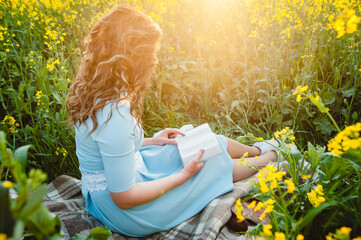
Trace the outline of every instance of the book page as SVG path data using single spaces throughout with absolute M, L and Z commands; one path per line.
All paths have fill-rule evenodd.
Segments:
M 186 132 L 186 136 L 180 136 L 176 138 L 181 157 L 184 165 L 190 160 L 198 153 L 200 149 L 204 149 L 205 151 L 200 161 L 208 160 L 207 159 L 221 153 L 222 151 L 216 138 L 214 134 L 211 130 L 208 124 L 204 124 L 196 128 L 190 130 Z

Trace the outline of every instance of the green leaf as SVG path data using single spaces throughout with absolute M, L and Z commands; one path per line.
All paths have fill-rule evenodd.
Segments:
M 10 210 L 11 209 L 10 205 L 9 190 L 8 188 L 3 187 L 3 182 L 0 182 L 0 229 L 0 233 L 4 233 L 9 237 L 13 236 L 12 235 L 13 230 L 14 226 L 14 220 L 12 214 Z
M 345 97 L 350 97 L 355 94 L 355 88 L 352 88 L 347 90 L 341 91 L 341 92 L 344 98 Z
M 24 222 L 21 220 L 17 220 L 17 222 L 16 222 L 14 227 L 13 234 L 12 238 L 15 239 L 22 239 L 22 236 L 24 231 L 25 225 L 24 227 Z
M 316 149 L 309 141 L 308 143 L 308 152 L 307 150 L 306 155 L 309 161 L 310 162 L 313 169 L 317 169 L 316 168 L 318 165 L 320 161 L 320 158 Z
M 332 104 L 335 100 L 335 94 L 331 92 L 326 92 L 325 94 L 324 92 L 322 99 L 324 100 L 324 104 L 327 105 Z
M 109 238 L 111 236 L 112 232 L 106 227 L 102 228 L 96 227 L 92 229 L 89 236 L 93 238 L 95 240 L 105 240 Z
M 301 230 L 312 222 L 313 220 L 320 212 L 329 207 L 338 205 L 339 204 L 335 201 L 330 201 L 332 202 L 328 202 L 324 203 L 317 207 L 309 211 L 303 218 L 301 217 L 298 221 L 299 226 L 299 230 Z
M 23 167 L 25 166 L 27 159 L 27 154 L 29 149 L 33 147 L 33 145 L 26 145 L 19 148 L 14 151 L 14 156 L 13 154 L 14 159 L 18 161 L 21 165 Z
M 2 131 L 0 131 L 0 155 L 1 153 L 0 157 L 1 157 L 2 157 L 2 153 L 5 152 L 6 146 L 6 136 L 4 132 Z M 0 159 L 1 161 L 2 159 L 0 158 Z
M 21 219 L 25 219 L 35 211 L 39 208 L 45 195 L 47 191 L 47 185 L 45 184 L 43 184 L 30 195 L 29 199 L 21 211 L 19 215 L 20 220 Z
M 356 168 L 357 166 L 360 171 L 361 169 L 361 152 L 357 150 L 353 149 L 347 151 L 342 154 L 342 158 L 346 159 L 354 163 L 353 165 L 356 165 Z
M 40 207 L 29 216 L 27 223 L 27 227 L 31 233 L 35 235 L 37 239 L 42 239 L 48 237 L 59 235 L 61 234 L 61 224 L 60 219 L 58 216 L 54 216 L 44 205 L 40 205 Z

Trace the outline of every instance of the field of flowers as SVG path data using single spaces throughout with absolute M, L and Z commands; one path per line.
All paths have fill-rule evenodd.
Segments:
M 129 0 L 125 1 L 105 0 L 0 0 L 0 130 L 6 134 L 7 150 L 5 150 L 5 134 L 2 141 L 0 176 L 8 188 L 22 189 L 28 177 L 33 180 L 24 196 L 31 193 L 46 179 L 40 170 L 46 173 L 48 182 L 63 174 L 80 178 L 75 151 L 74 131 L 66 126 L 67 115 L 64 104 L 69 86 L 76 73 L 81 56 L 83 39 L 96 21 L 120 2 L 129 4 L 146 13 L 163 28 L 163 38 L 159 55 L 159 64 L 151 86 L 145 97 L 143 127 L 150 136 L 155 132 L 166 127 L 179 127 L 187 123 L 200 124 L 208 121 L 214 131 L 248 144 L 258 140 L 275 138 L 281 145 L 281 152 L 288 163 L 287 169 L 269 168 L 262 170 L 250 196 L 256 200 L 250 207 L 263 211 L 263 219 L 268 215 L 272 223 L 265 225 L 260 223 L 247 233 L 267 239 L 361 239 L 361 122 L 361 30 L 361 5 L 359 0 L 222 0 Z M 26 167 L 14 167 L 7 154 L 21 146 L 33 144 L 25 161 Z M 287 146 L 294 141 L 301 151 L 293 154 Z M 241 221 L 243 205 L 238 201 L 238 216 Z M 56 221 L 47 235 L 55 234 Z M 28 149 L 15 155 L 23 159 Z

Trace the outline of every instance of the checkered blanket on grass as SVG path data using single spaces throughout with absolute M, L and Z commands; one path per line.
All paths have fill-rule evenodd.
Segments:
M 221 240 L 244 239 L 244 236 L 241 236 L 225 225 L 231 217 L 231 207 L 237 199 L 245 195 L 250 190 L 248 182 L 249 178 L 234 184 L 234 190 L 219 197 L 210 202 L 204 210 L 191 218 L 168 231 L 163 231 L 140 239 L 186 239 L 190 240 L 201 239 L 205 239 L 210 240 L 214 239 Z M 84 199 L 81 193 L 81 184 L 80 180 L 68 176 L 62 175 L 49 184 L 48 191 L 44 203 L 52 213 L 60 217 L 65 240 L 78 234 L 88 236 L 92 228 L 97 227 L 104 227 L 104 225 L 87 212 Z M 113 233 L 110 239 L 137 239 L 114 233 Z

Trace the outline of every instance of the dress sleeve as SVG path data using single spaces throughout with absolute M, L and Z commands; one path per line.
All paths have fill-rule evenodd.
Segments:
M 110 106 L 105 106 L 97 117 L 98 123 L 98 129 L 92 134 L 93 140 L 97 143 L 102 157 L 108 190 L 112 192 L 122 192 L 131 188 L 135 182 L 135 147 L 134 140 L 135 136 L 134 131 L 134 119 L 130 113 L 129 107 L 124 106 L 118 107 L 119 112 L 115 109 L 113 109 L 112 117 L 110 119 L 106 124 L 102 125 L 107 119 L 110 110 Z

